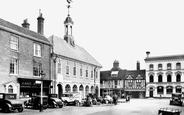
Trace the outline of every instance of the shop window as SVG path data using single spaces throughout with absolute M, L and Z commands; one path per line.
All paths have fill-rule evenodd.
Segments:
M 158 78 L 158 82 L 162 82 L 162 75 L 159 75 Z
M 166 89 L 166 93 L 168 94 L 172 94 L 173 92 L 173 87 L 171 86 L 167 86 Z
M 150 78 L 150 82 L 154 82 L 154 78 L 153 75 L 150 75 L 149 80 Z
M 176 93 L 181 93 L 182 90 L 180 89 L 182 89 L 181 86 L 176 86 Z
M 8 88 L 8 93 L 13 93 L 13 89 L 12 85 L 9 85 Z
M 172 82 L 172 78 L 170 74 L 168 75 L 167 76 L 167 82 Z
M 163 86 L 158 86 L 157 89 L 157 94 L 163 94 L 164 88 Z
M 182 75 L 178 74 L 176 76 L 176 82 L 181 82 L 181 76 Z

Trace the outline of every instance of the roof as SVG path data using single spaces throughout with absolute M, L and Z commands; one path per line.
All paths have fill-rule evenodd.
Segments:
M 101 71 L 100 74 L 100 79 L 103 80 L 120 80 L 125 78 L 126 72 L 128 70 L 124 70 L 120 69 L 118 72 L 118 73 L 117 77 L 111 77 L 111 73 L 112 71 L 111 70 L 107 71 Z
M 50 43 L 47 38 L 43 35 L 36 32 L 32 31 L 28 29 L 14 24 L 10 22 L 4 20 L 0 18 L 0 29 L 4 29 L 5 30 L 16 34 L 21 35 L 25 37 L 28 37 L 29 38 L 43 43 L 50 44 Z
M 100 74 L 100 79 L 103 80 L 119 80 L 123 79 L 123 80 L 127 78 L 130 74 L 132 78 L 135 79 L 138 77 L 139 74 L 142 78 L 143 79 L 145 79 L 145 70 L 121 70 L 123 69 L 119 70 L 118 75 L 117 77 L 111 77 L 111 73 L 112 71 L 111 70 L 107 71 L 101 71 Z
M 145 61 L 156 61 L 169 60 L 179 60 L 177 59 L 182 60 L 184 60 L 184 54 L 179 54 L 181 55 L 173 55 L 161 56 L 157 56 L 149 57 L 145 58 Z
M 126 73 L 126 78 L 125 76 L 126 80 L 129 76 L 129 74 L 132 78 L 133 79 L 137 79 L 137 78 L 140 74 L 140 78 L 138 79 L 145 79 L 146 78 L 145 74 L 146 76 L 145 70 L 127 70 Z
M 97 61 L 83 48 L 77 45 L 74 46 L 76 47 L 73 47 L 70 45 L 63 39 L 59 37 L 53 35 L 48 38 L 52 44 L 53 46 L 53 52 L 58 55 L 69 58 L 80 61 L 90 64 L 100 67 L 102 67 L 102 65 Z
M 74 23 L 71 17 L 69 16 L 71 15 L 68 15 L 64 22 L 64 24 L 68 24 L 69 23 L 73 24 Z

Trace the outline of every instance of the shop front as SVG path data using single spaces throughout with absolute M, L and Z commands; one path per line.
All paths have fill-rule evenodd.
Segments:
M 18 81 L 20 85 L 20 97 L 30 97 L 38 95 L 40 95 L 41 89 L 41 84 L 37 82 L 41 80 L 39 79 L 32 79 L 22 78 L 18 78 Z M 43 95 L 48 95 L 50 91 L 50 88 L 51 80 L 43 80 Z

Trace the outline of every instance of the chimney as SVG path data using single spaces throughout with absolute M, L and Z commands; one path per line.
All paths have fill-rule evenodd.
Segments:
M 113 68 L 119 68 L 119 61 L 117 60 L 115 60 L 113 64 Z
M 138 71 L 139 69 L 140 71 L 140 62 L 138 60 L 136 66 Z
M 43 35 L 44 33 L 44 18 L 42 17 L 42 13 L 40 11 L 39 16 L 37 19 L 38 21 L 37 25 L 38 23 L 37 28 L 37 32 Z
M 149 57 L 150 53 L 148 50 L 146 53 L 147 55 L 147 59 Z
M 26 20 L 23 20 L 22 27 L 29 29 L 30 24 L 28 23 L 28 19 L 24 19 Z

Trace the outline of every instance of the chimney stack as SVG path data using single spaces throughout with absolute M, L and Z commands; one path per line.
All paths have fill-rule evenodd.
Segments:
M 44 17 L 43 19 L 42 14 L 43 13 L 39 12 L 39 17 L 37 18 L 38 22 L 37 28 L 37 32 L 43 35 L 44 33 Z
M 28 23 L 28 19 L 24 19 L 26 20 L 23 20 L 22 27 L 29 29 L 30 24 Z
M 119 61 L 117 60 L 115 60 L 113 64 L 113 68 L 119 68 Z
M 149 57 L 150 53 L 148 50 L 146 53 L 147 55 L 147 59 Z
M 136 66 L 138 71 L 139 69 L 140 71 L 140 62 L 138 60 Z

